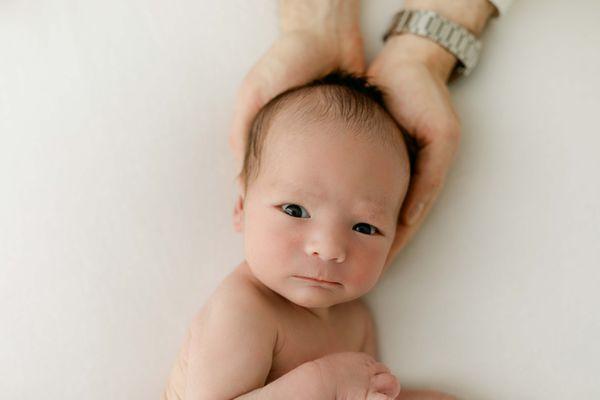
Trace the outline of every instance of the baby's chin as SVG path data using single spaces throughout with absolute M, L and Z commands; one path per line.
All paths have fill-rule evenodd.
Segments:
M 340 301 L 333 298 L 328 299 L 324 299 L 312 297 L 312 299 L 308 294 L 307 296 L 294 294 L 286 297 L 289 301 L 297 305 L 302 307 L 311 309 L 320 308 L 328 308 L 344 302 L 346 301 Z
M 352 300 L 348 295 L 343 285 L 322 285 L 305 281 L 299 280 L 295 278 L 291 278 L 289 282 L 280 288 L 271 288 L 276 292 L 290 302 L 302 307 L 311 309 L 328 308 Z

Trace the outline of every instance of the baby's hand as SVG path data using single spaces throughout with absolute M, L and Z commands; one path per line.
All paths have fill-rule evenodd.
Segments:
M 355 352 L 345 352 L 332 354 L 313 361 L 319 366 L 324 385 L 335 390 L 335 400 L 393 400 L 400 394 L 400 385 L 397 379 L 384 364 L 378 362 L 368 354 Z

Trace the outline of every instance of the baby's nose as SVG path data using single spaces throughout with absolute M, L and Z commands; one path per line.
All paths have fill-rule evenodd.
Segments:
M 306 252 L 308 255 L 320 257 L 323 261 L 333 261 L 339 263 L 344 262 L 346 257 L 346 252 L 343 245 L 339 241 L 331 240 L 322 240 L 318 241 L 314 241 L 307 243 L 306 248 Z

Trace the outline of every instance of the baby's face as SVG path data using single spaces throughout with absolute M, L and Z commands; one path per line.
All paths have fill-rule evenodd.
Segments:
M 307 308 L 322 308 L 349 301 L 366 294 L 376 283 L 381 274 L 395 234 L 397 217 L 408 186 L 409 168 L 407 154 L 399 154 L 394 147 L 368 141 L 354 136 L 343 123 L 334 121 L 309 124 L 301 124 L 277 117 L 272 125 L 263 151 L 259 176 L 249 187 L 244 203 L 242 227 L 244 235 L 246 261 L 255 276 L 268 287 L 294 303 Z M 337 282 L 335 284 L 319 283 L 301 277 Z

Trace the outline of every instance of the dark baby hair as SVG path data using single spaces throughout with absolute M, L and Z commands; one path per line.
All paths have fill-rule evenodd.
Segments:
M 323 77 L 304 85 L 291 88 L 273 98 L 259 110 L 251 126 L 246 145 L 243 166 L 239 176 L 245 191 L 259 173 L 261 157 L 269 128 L 276 115 L 280 114 L 283 109 L 292 110 L 294 116 L 307 123 L 334 118 L 342 119 L 353 133 L 372 141 L 376 141 L 393 146 L 399 151 L 407 150 L 411 172 L 413 170 L 418 144 L 396 122 L 386 108 L 382 89 L 368 82 L 367 78 L 339 70 L 335 70 Z

